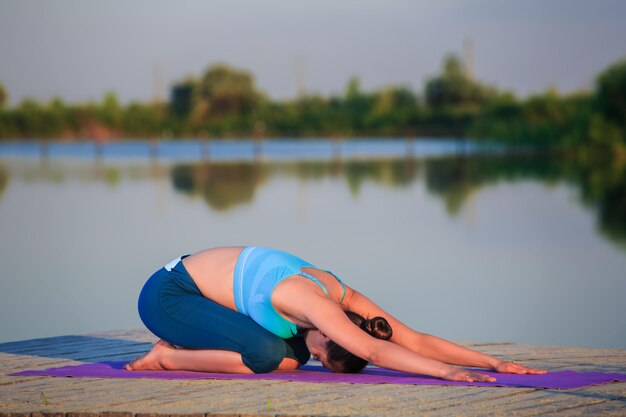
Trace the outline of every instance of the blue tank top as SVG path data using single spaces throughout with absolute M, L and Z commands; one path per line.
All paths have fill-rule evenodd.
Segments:
M 297 326 L 282 316 L 276 311 L 271 302 L 271 296 L 276 285 L 286 278 L 295 275 L 300 275 L 310 279 L 317 283 L 328 297 L 327 289 L 313 276 L 300 270 L 304 267 L 316 268 L 312 264 L 286 252 L 260 247 L 246 247 L 238 257 L 234 273 L 234 298 L 237 311 L 251 318 L 265 329 L 282 338 L 289 338 L 295 336 L 299 330 Z M 345 287 L 341 280 L 331 272 L 323 270 L 333 275 L 341 284 L 343 290 L 341 302 L 345 295 Z

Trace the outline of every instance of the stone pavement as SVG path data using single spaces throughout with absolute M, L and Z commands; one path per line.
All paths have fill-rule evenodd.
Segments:
M 64 336 L 0 344 L 0 417 L 132 417 L 283 416 L 384 416 L 517 415 L 524 416 L 547 415 L 597 415 L 626 416 L 626 383 L 617 383 L 570 391 L 545 390 L 530 388 L 475 387 L 335 384 L 267 381 L 199 380 L 188 381 L 174 380 L 28 377 L 6 376 L 13 372 L 88 362 L 130 360 L 147 351 L 155 340 L 146 330 L 129 330 L 78 336 Z M 517 360 L 533 366 L 553 370 L 571 369 L 581 371 L 626 372 L 626 351 L 620 350 L 552 347 L 504 343 L 464 344 L 492 355 Z

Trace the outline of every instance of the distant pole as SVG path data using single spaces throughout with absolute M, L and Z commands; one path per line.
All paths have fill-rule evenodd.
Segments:
M 48 139 L 43 137 L 40 141 L 40 156 L 42 160 L 43 161 L 47 161 L 47 160 L 49 156 L 49 146 Z
M 255 159 L 262 159 L 263 154 L 262 143 L 263 145 L 264 134 L 266 126 L 263 121 L 256 121 L 254 126 L 253 143 L 254 148 L 253 151 Z
M 103 151 L 102 147 L 104 142 L 96 137 L 93 139 L 94 153 L 94 177 L 99 180 L 103 178 Z
M 415 156 L 415 152 L 416 140 L 414 130 L 410 129 L 405 132 L 405 153 L 407 157 L 413 157 Z
M 333 175 L 339 175 L 341 171 L 342 158 L 341 145 L 341 139 L 342 141 L 341 135 L 335 134 L 331 137 L 332 145 L 332 166 L 331 171 Z
M 341 160 L 341 142 L 342 140 L 341 135 L 337 134 L 333 134 L 331 138 L 332 144 L 332 149 L 333 159 Z
M 40 152 L 40 167 L 43 174 L 46 175 L 48 171 L 49 165 L 49 144 L 47 138 L 41 139 L 39 144 Z
M 415 154 L 409 154 L 411 155 L 407 155 L 404 159 L 404 173 L 408 181 L 406 182 L 410 182 L 415 176 L 417 169 L 417 164 L 415 156 Z
M 94 154 L 97 161 L 101 160 L 103 155 L 103 141 L 98 139 L 95 139 L 94 144 Z
M 164 85 L 163 66 L 160 61 L 156 61 L 153 65 L 153 102 L 156 104 L 163 103 L 165 94 L 164 93 Z
M 203 131 L 202 133 L 201 131 L 201 149 L 202 159 L 207 161 L 210 160 L 211 154 L 209 137 L 207 132 Z
M 149 149 L 150 159 L 154 160 L 158 159 L 158 144 L 159 146 L 158 139 L 157 139 L 153 137 L 153 138 L 150 139 L 149 145 Z
M 306 95 L 306 66 L 304 60 L 300 54 L 296 54 L 294 62 L 294 68 L 296 87 L 297 93 L 300 98 Z

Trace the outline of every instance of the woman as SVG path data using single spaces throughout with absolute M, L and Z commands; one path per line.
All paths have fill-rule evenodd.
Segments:
M 387 313 L 366 297 L 345 284 L 330 271 L 320 269 L 293 255 L 278 250 L 256 247 L 224 247 L 210 249 L 176 259 L 155 273 L 143 287 L 139 300 L 139 313 L 145 325 L 161 339 L 150 352 L 125 366 L 127 370 L 162 369 L 238 373 L 254 373 L 293 369 L 306 362 L 310 354 L 327 368 L 337 372 L 356 372 L 370 362 L 382 367 L 417 374 L 429 375 L 452 381 L 466 381 L 495 382 L 493 377 L 458 368 L 452 365 L 479 367 L 507 373 L 537 374 L 546 372 L 488 356 L 434 336 L 414 331 Z

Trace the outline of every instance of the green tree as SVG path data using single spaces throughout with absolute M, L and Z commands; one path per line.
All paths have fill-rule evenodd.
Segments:
M 358 77 L 353 76 L 349 80 L 346 86 L 345 91 L 345 98 L 348 102 L 352 101 L 353 102 L 358 101 L 363 98 L 363 94 L 361 90 L 360 81 Z
M 475 81 L 468 77 L 459 58 L 454 55 L 449 55 L 445 60 L 442 74 L 427 81 L 425 89 L 426 103 L 433 108 L 449 106 L 474 105 L 480 105 L 494 95 L 494 90 Z
M 63 133 L 64 131 L 69 130 L 69 121 L 67 108 L 64 102 L 60 98 L 56 97 L 48 103 L 46 107 L 43 109 L 44 117 L 46 121 L 46 129 L 49 136 L 57 136 Z
M 373 105 L 367 117 L 366 124 L 371 131 L 376 134 L 389 135 L 402 135 L 412 128 L 418 117 L 418 105 L 416 96 L 412 91 L 404 87 L 389 87 L 377 94 Z
M 355 134 L 362 132 L 365 124 L 365 118 L 374 104 L 376 99 L 375 95 L 362 92 L 360 84 L 360 80 L 356 77 L 352 77 L 348 82 L 345 89 L 344 96 L 340 110 L 343 115 L 336 129 Z
M 116 129 L 121 126 L 123 117 L 123 110 L 115 92 L 110 91 L 106 93 L 98 110 L 99 120 L 108 127 Z
M 470 136 L 481 138 L 517 140 L 522 141 L 524 137 L 524 124 L 522 118 L 522 105 L 512 93 L 503 93 L 488 101 L 484 106 L 480 114 L 472 123 L 470 130 Z
M 0 110 L 1 110 L 8 104 L 8 100 L 9 98 L 8 93 L 2 83 L 0 83 Z
M 198 87 L 198 81 L 192 78 L 189 78 L 181 82 L 177 83 L 172 87 L 170 95 L 169 109 L 170 113 L 176 117 L 183 118 L 188 117 L 192 110 L 193 106 L 193 96 Z
M 597 77 L 596 84 L 596 96 L 599 107 L 603 115 L 610 121 L 622 126 L 626 126 L 626 59 L 612 65 L 604 71 Z
M 19 137 L 20 136 L 26 138 L 33 138 L 47 133 L 46 128 L 46 124 L 43 115 L 43 110 L 40 104 L 31 99 L 24 99 L 15 110 L 15 122 Z
M 124 131 L 127 135 L 142 136 L 152 136 L 150 137 L 160 136 L 165 128 L 165 110 L 161 104 L 155 103 L 130 103 L 126 108 L 123 114 L 122 126 Z
M 7 170 L 1 165 L 0 166 L 0 201 L 7 187 L 9 179 L 9 174 Z
M 250 115 L 262 99 L 262 94 L 255 89 L 253 78 L 249 72 L 232 68 L 222 63 L 211 67 L 202 78 L 194 92 L 192 116 L 197 121 L 208 121 L 230 117 L 242 117 Z

